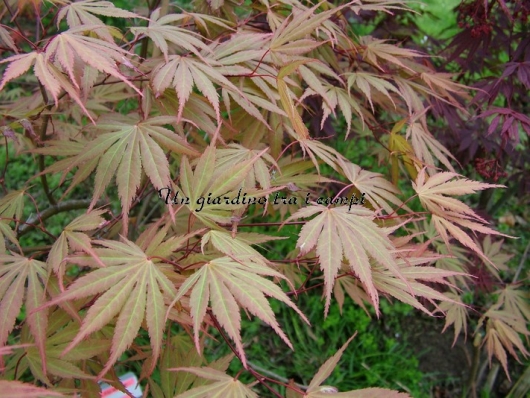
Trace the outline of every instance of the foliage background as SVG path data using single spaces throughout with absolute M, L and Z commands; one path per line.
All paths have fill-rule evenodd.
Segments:
M 342 315 L 333 303 L 328 318 L 323 319 L 323 306 L 317 294 L 298 300 L 297 305 L 317 326 L 310 330 L 292 313 L 273 303 L 273 310 L 295 347 L 295 354 L 282 357 L 283 348 L 277 336 L 272 335 L 247 347 L 247 355 L 254 364 L 266 369 L 273 369 L 277 375 L 287 378 L 295 377 L 297 382 L 307 385 L 318 367 L 356 330 L 359 334 L 342 357 L 341 367 L 333 373 L 327 383 L 339 387 L 341 391 L 376 386 L 406 390 L 416 397 L 436 393 L 435 385 L 446 387 L 448 383 L 419 371 L 417 358 L 412 357 L 406 329 L 402 325 L 411 314 L 411 309 L 404 305 L 381 303 L 385 325 L 367 316 L 347 298 Z M 462 126 L 474 122 L 472 132 L 486 138 L 497 132 L 487 130 L 493 118 L 468 117 L 465 122 L 454 120 L 442 109 L 430 121 L 439 140 L 446 145 L 462 164 L 466 175 L 476 179 L 498 175 L 500 183 L 508 184 L 507 194 L 493 189 L 472 203 L 494 220 L 498 220 L 500 232 L 523 238 L 510 242 L 507 250 L 515 254 L 508 264 L 504 280 L 513 278 L 513 271 L 526 283 L 528 269 L 526 265 L 528 209 L 521 205 L 527 202 L 527 152 L 526 119 L 516 119 L 517 137 L 512 136 L 509 123 L 499 124 L 499 139 L 492 143 L 486 139 L 474 150 L 462 146 Z M 426 12 L 423 16 L 397 11 L 392 15 L 366 12 L 352 18 L 351 23 L 355 34 L 398 40 L 403 46 L 439 55 L 457 34 L 462 33 L 458 12 L 446 12 L 459 2 L 433 2 L 411 7 Z M 379 147 L 365 134 L 353 134 L 345 141 L 345 120 L 339 117 L 324 129 L 324 135 L 333 135 L 333 141 L 324 141 L 351 161 L 368 170 L 389 173 L 385 163 L 376 164 L 376 157 L 371 155 Z M 451 64 L 435 57 L 429 62 L 438 70 L 456 72 L 461 82 L 467 85 L 480 84 L 486 79 L 502 77 L 507 62 L 529 63 L 527 45 L 520 61 L 512 59 L 509 51 L 497 50 L 490 45 L 489 63 L 479 69 L 455 59 Z M 10 142 L 0 156 L 0 164 L 6 164 L 2 180 L 5 193 L 27 185 L 28 177 L 38 173 L 35 155 L 15 153 L 15 145 Z M 499 108 L 506 106 L 517 115 L 528 115 L 527 82 L 524 72 L 512 78 L 515 94 L 499 94 L 495 99 L 485 98 L 479 105 L 475 102 L 477 115 L 487 113 L 487 106 Z M 470 294 L 463 296 L 467 304 L 485 308 L 495 302 L 494 287 L 501 286 L 477 269 L 473 269 L 486 288 L 484 294 Z M 69 222 L 84 211 L 57 214 L 47 222 L 46 229 L 57 237 Z M 284 258 L 296 242 L 297 230 L 285 227 L 281 234 L 292 234 L 292 239 L 269 246 L 267 252 L 273 247 L 279 259 Z M 18 239 L 21 247 L 32 247 L 50 244 L 49 237 L 34 231 Z M 243 341 L 252 341 L 252 336 L 264 334 L 257 320 L 243 322 Z M 138 107 L 139 103 L 129 98 L 115 100 L 114 108 L 125 114 Z M 113 186 L 105 192 L 115 214 L 120 212 L 118 191 Z M 93 191 L 92 182 L 88 181 L 72 190 L 71 197 L 82 197 Z M 48 200 L 37 184 L 28 191 L 41 207 Z M 211 341 L 213 353 L 208 362 L 228 353 L 227 349 L 216 349 L 217 342 Z M 141 329 L 135 344 L 149 346 L 149 340 L 147 332 Z M 124 19 L 102 18 L 105 23 L 125 29 Z M 59 185 L 60 175 L 49 175 L 48 182 L 53 192 Z M 475 15 L 472 24 L 486 26 L 478 11 L 474 14 L 468 10 L 468 16 Z M 73 279 L 82 273 L 82 268 L 73 266 L 66 273 Z M 415 192 L 400 180 L 403 196 L 411 197 Z M 479 168 L 478 164 L 494 159 L 496 166 L 492 169 Z M 504 376 L 500 376 L 496 387 L 486 385 L 486 391 L 493 393 L 500 388 Z M 384 111 L 377 114 L 382 125 L 392 120 Z M 241 371 L 241 365 L 234 361 L 229 369 L 231 375 Z M 27 220 L 35 211 L 25 205 L 22 219 Z M 513 363 L 513 380 L 524 370 Z M 116 367 L 124 370 L 130 366 L 141 372 L 140 364 L 124 365 Z M 146 205 L 161 206 L 154 194 Z M 514 52 L 521 44 L 511 35 Z M 51 166 L 55 161 L 47 155 L 44 166 Z M 19 19 L 24 27 L 29 18 L 23 14 Z M 17 322 L 24 323 L 25 315 L 23 308 Z M 114 5 L 127 9 L 131 6 L 117 1 Z M 249 383 L 253 377 L 243 374 L 241 380 Z M 311 131 L 311 135 L 323 136 L 319 128 Z M 497 23 L 503 28 L 505 21 L 489 21 L 491 26 Z M 311 128 L 311 113 L 303 116 Z M 322 166 L 323 174 L 332 172 L 331 167 Z M 497 11 L 503 2 L 491 2 Z M 192 10 L 192 4 L 180 4 L 183 8 Z M 523 23 L 521 30 L 514 33 L 527 34 Z M 33 377 L 26 374 L 23 380 L 31 382 Z M 490 13 L 501 19 L 503 12 Z M 350 326 L 344 319 L 356 319 Z M 264 228 L 256 228 L 256 232 L 265 233 Z M 270 217 L 266 220 L 272 222 L 281 220 L 277 219 Z M 136 238 L 138 234 L 134 230 L 130 238 Z M 156 370 L 152 379 L 159 381 Z M 466 2 L 476 7 L 479 2 Z M 466 388 L 459 385 L 456 391 Z

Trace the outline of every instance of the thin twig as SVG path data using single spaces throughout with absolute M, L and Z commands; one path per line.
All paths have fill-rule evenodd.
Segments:
M 513 279 L 512 283 L 516 283 L 516 282 L 523 267 L 526 261 L 530 247 L 530 242 L 529 242 L 526 247 L 522 257 L 515 274 Z
M 43 189 L 46 196 L 51 206 L 57 204 L 50 191 L 46 175 L 44 172 L 45 168 L 44 155 L 40 153 L 39 158 L 39 169 L 41 173 L 40 177 Z M 40 141 L 40 145 L 42 145 L 46 138 L 47 127 L 51 117 L 50 114 L 45 114 L 43 118 L 39 136 Z M 48 103 L 48 97 L 45 88 L 39 80 L 39 87 L 45 104 L 48 111 L 51 109 L 52 105 Z
M 247 364 L 255 370 L 268 375 L 275 378 L 276 379 L 285 383 L 289 383 L 288 379 L 275 373 L 271 371 L 261 367 L 247 360 Z M 303 390 L 308 390 L 309 386 L 296 383 L 294 383 L 295 386 Z
M 226 344 L 228 345 L 230 349 L 242 364 L 243 361 L 239 353 L 233 345 L 225 334 L 219 322 L 211 310 L 206 310 L 212 320 L 216 329 L 218 330 Z M 255 370 L 249 366 L 248 370 L 258 381 L 260 383 L 270 391 L 278 398 L 282 398 L 280 394 L 265 382 L 266 377 L 260 374 Z
M 70 200 L 59 203 L 52 206 L 34 216 L 28 218 L 28 220 L 18 229 L 17 234 L 18 237 L 22 236 L 30 231 L 35 228 L 35 224 L 40 220 L 41 222 L 59 213 L 72 210 L 76 210 L 85 208 L 89 206 L 92 200 L 90 199 L 83 199 L 81 200 Z M 97 201 L 96 208 L 104 205 L 104 201 Z

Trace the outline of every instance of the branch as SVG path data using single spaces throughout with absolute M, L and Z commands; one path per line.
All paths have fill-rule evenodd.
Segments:
M 59 203 L 50 207 L 34 216 L 30 217 L 17 231 L 17 238 L 27 233 L 35 228 L 35 224 L 40 221 L 41 222 L 61 212 L 82 209 L 87 207 L 91 204 L 91 199 L 83 199 L 79 200 L 70 200 Z M 104 205 L 104 201 L 99 201 L 96 204 L 96 208 Z

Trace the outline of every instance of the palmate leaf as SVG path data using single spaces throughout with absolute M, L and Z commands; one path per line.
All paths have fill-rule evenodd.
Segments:
M 331 396 L 343 398 L 405 398 L 410 396 L 408 394 L 400 393 L 391 390 L 379 388 L 371 388 L 339 393 L 338 389 L 332 386 L 321 385 L 331 374 L 339 362 L 342 355 L 349 344 L 355 336 L 354 335 L 330 358 L 322 365 L 311 381 L 306 392 L 303 396 L 299 395 L 300 397 L 307 398 L 327 398 Z
M 373 211 L 362 208 L 352 208 L 349 211 L 348 206 L 330 208 L 318 205 L 300 209 L 287 220 L 306 218 L 319 213 L 317 217 L 305 224 L 299 235 L 297 246 L 300 250 L 301 255 L 305 255 L 315 247 L 320 261 L 320 267 L 324 273 L 326 302 L 325 307 L 325 315 L 328 312 L 334 283 L 344 257 L 349 263 L 351 270 L 359 277 L 372 301 L 378 314 L 378 294 L 372 278 L 372 267 L 370 263 L 369 256 L 381 264 L 400 280 L 404 279 L 392 254 L 395 249 L 386 232 L 378 227 L 373 221 L 375 215 Z
M 95 188 L 93 198 L 89 210 L 93 208 L 114 175 L 116 175 L 118 191 L 122 204 L 122 211 L 126 219 L 133 199 L 141 181 L 141 173 L 143 169 L 156 189 L 161 189 L 168 186 L 170 180 L 169 165 L 161 146 L 174 152 L 196 157 L 199 153 L 188 144 L 186 140 L 163 126 L 175 122 L 177 118 L 160 116 L 140 121 L 112 116 L 98 121 L 98 131 L 110 131 L 100 135 L 94 140 L 87 143 L 85 148 L 64 165 L 65 173 L 77 166 L 81 169 L 88 168 L 85 178 L 97 167 L 95 179 Z M 55 143 L 59 150 L 64 144 L 60 141 Z M 51 148 L 45 148 L 36 152 L 49 152 Z M 124 222 L 125 232 L 129 223 Z
M 252 168 L 245 179 L 245 188 L 257 188 L 257 182 L 264 189 L 269 189 L 271 186 L 271 181 L 269 169 L 274 166 L 277 170 L 279 168 L 273 157 L 269 154 L 256 149 L 252 150 L 244 147 L 238 144 L 232 143 L 234 144 L 229 144 L 227 148 L 221 148 L 217 150 L 216 155 L 217 159 L 216 164 L 216 173 L 219 174 L 232 167 L 233 163 L 240 163 L 251 160 L 257 155 L 261 153 L 263 154 L 256 160 Z
M 79 216 L 66 226 L 61 234 L 52 247 L 48 256 L 47 263 L 59 277 L 61 281 L 65 271 L 64 263 L 70 247 L 73 250 L 83 251 L 95 258 L 101 266 L 105 266 L 97 256 L 92 248 L 89 236 L 82 232 L 93 230 L 100 226 L 106 220 L 100 216 L 105 212 L 98 210 L 90 213 Z
M 45 299 L 45 291 L 43 286 L 46 282 L 47 276 L 46 264 L 40 261 L 23 257 L 15 253 L 9 255 L 1 253 L 0 258 L 0 300 L 0 343 L 0 347 L 4 346 L 19 314 L 25 297 L 26 310 L 28 314 L 26 319 L 40 354 L 43 359 L 42 364 L 43 371 L 46 372 L 45 351 L 45 333 L 47 325 L 47 311 L 33 312 Z
M 9 224 L 14 220 L 16 221 L 17 225 L 22 218 L 24 203 L 25 190 L 19 190 L 10 192 L 0 199 L 0 254 L 5 252 L 5 239 L 13 243 L 18 246 L 19 244 L 14 231 Z
M 402 60 L 426 56 L 416 51 L 398 47 L 395 45 L 387 44 L 387 40 L 379 40 L 369 36 L 364 36 L 360 38 L 361 43 L 364 47 L 363 58 L 370 62 L 381 70 L 383 70 L 379 64 L 380 61 L 383 60 L 413 72 L 409 67 L 402 62 Z
M 101 27 L 93 30 L 100 36 L 111 43 L 113 39 L 111 32 L 111 27 L 106 25 L 98 18 L 93 15 L 93 14 L 117 18 L 143 18 L 138 15 L 129 11 L 118 8 L 111 2 L 107 1 L 89 0 L 84 0 L 70 3 L 61 8 L 56 16 L 58 29 L 61 21 L 66 17 L 67 24 L 70 28 L 77 27 L 84 25 L 101 25 Z
M 80 76 L 76 76 L 74 71 L 76 62 L 82 65 L 87 64 L 100 71 L 115 77 L 128 85 L 141 95 L 141 93 L 118 69 L 116 62 L 122 63 L 126 60 L 125 56 L 131 56 L 132 54 L 122 49 L 113 42 L 111 43 L 93 37 L 85 36 L 79 34 L 95 26 L 80 26 L 82 27 L 73 28 L 54 37 L 48 44 L 46 48 L 46 60 L 50 59 L 61 65 L 69 76 L 75 87 L 79 87 Z
M 462 330 L 467 338 L 467 320 L 468 314 L 466 308 L 458 294 L 451 292 L 446 292 L 445 295 L 453 301 L 440 302 L 440 309 L 446 314 L 446 318 L 444 328 L 442 332 L 444 332 L 450 325 L 454 325 L 454 334 L 453 347 L 456 343 L 459 335 Z
M 343 158 L 339 158 L 339 163 L 345 175 L 358 191 L 365 194 L 366 200 L 377 210 L 379 207 L 383 209 L 390 215 L 394 210 L 390 204 L 392 204 L 398 207 L 402 206 L 402 201 L 395 195 L 400 193 L 399 189 L 391 183 L 385 179 L 383 175 L 365 170 L 358 166 L 350 162 L 345 161 Z M 404 209 L 408 210 L 408 206 L 403 206 Z
M 255 165 L 268 150 L 268 148 L 256 152 L 251 151 L 252 157 L 230 165 L 223 164 L 223 167 L 218 167 L 217 149 L 210 145 L 204 150 L 193 171 L 187 157 L 183 157 L 180 170 L 180 185 L 182 193 L 189 199 L 188 209 L 211 229 L 220 229 L 215 223 L 230 223 L 231 212 L 248 206 L 242 203 L 230 203 L 233 199 L 246 193 L 248 198 L 267 195 L 280 188 L 274 188 L 267 190 L 257 190 L 252 187 L 245 187 L 245 193 L 241 192 L 245 180 L 254 168 Z M 211 201 L 218 197 L 218 204 Z M 206 200 L 211 200 L 209 205 Z
M 433 314 L 425 306 L 421 304 L 415 296 L 422 297 L 426 299 L 437 308 L 439 308 L 435 301 L 456 303 L 451 298 L 417 280 L 447 284 L 445 278 L 462 274 L 455 272 L 442 270 L 430 267 L 400 267 L 400 271 L 404 278 L 404 280 L 396 278 L 393 274 L 379 266 L 375 264 L 373 275 L 373 281 L 377 290 L 390 295 L 401 301 L 414 307 L 429 315 Z
M 0 91 L 10 81 L 26 73 L 29 68 L 34 64 L 34 71 L 35 75 L 46 90 L 51 93 L 57 106 L 59 94 L 63 88 L 77 103 L 86 114 L 90 117 L 90 115 L 86 109 L 78 91 L 52 62 L 48 59 L 44 53 L 31 52 L 31 53 L 16 55 L 0 60 L 0 63 L 10 62 L 4 74 L 0 87 Z
M 27 383 L 23 383 L 18 381 L 14 381 L 0 380 L 0 390 L 4 396 L 12 398 L 36 398 L 59 397 L 64 397 L 63 394 Z
M 354 73 L 349 73 L 345 75 L 348 76 L 348 90 L 349 92 L 354 84 L 365 96 L 368 100 L 371 106 L 373 113 L 374 111 L 374 105 L 372 99 L 371 88 L 375 88 L 374 89 L 388 98 L 395 108 L 396 106 L 389 92 L 400 94 L 397 88 L 387 81 L 373 74 L 362 72 L 358 72 Z
M 71 315 L 60 309 L 58 309 L 50 315 L 45 336 L 46 336 L 46 345 L 45 343 L 47 372 L 42 372 L 42 358 L 36 348 L 31 345 L 25 350 L 25 354 L 18 365 L 23 367 L 27 365 L 38 380 L 50 386 L 54 385 L 49 379 L 47 374 L 64 378 L 73 378 L 89 380 L 96 378 L 81 369 L 82 366 L 81 361 L 87 360 L 109 351 L 111 342 L 105 338 L 87 339 L 82 342 L 66 355 L 61 358 L 61 353 L 79 331 L 79 323 L 72 319 Z M 31 342 L 26 329 L 22 329 L 22 341 Z
M 411 140 L 412 147 L 417 158 L 424 163 L 424 165 L 429 167 L 429 174 L 436 174 L 434 158 L 438 159 L 443 165 L 453 173 L 454 169 L 449 159 L 456 160 L 456 159 L 443 145 L 439 143 L 433 135 L 429 132 L 424 124 L 419 122 L 414 122 L 409 125 L 406 134 L 406 138 Z
M 508 359 L 506 354 L 506 350 L 519 361 L 515 348 L 526 358 L 530 355 L 520 337 L 519 334 L 524 334 L 527 339 L 530 334 L 524 318 L 511 314 L 505 310 L 501 310 L 489 309 L 479 322 L 479 327 L 485 317 L 489 318 L 487 322 L 486 331 L 486 335 L 484 341 L 488 354 L 488 358 L 491 366 L 491 357 L 495 355 L 503 367 L 508 380 L 510 380 L 510 375 L 508 371 Z
M 239 93 L 243 95 L 236 86 L 210 64 L 218 64 L 215 60 L 210 59 L 204 60 L 196 60 L 191 57 L 187 57 L 178 55 L 172 55 L 167 58 L 165 62 L 159 64 L 153 69 L 152 78 L 152 85 L 157 96 L 161 95 L 168 87 L 173 87 L 176 91 L 179 102 L 179 107 L 177 119 L 180 120 L 185 106 L 189 98 L 194 86 L 203 94 L 214 108 L 219 124 L 221 119 L 220 110 L 219 97 L 214 84 L 215 82 L 231 92 Z M 253 106 L 247 99 L 248 106 Z M 260 113 L 256 108 L 255 112 Z M 246 101 L 243 97 L 242 101 Z
M 84 317 L 80 332 L 63 351 L 63 356 L 80 343 L 85 337 L 100 329 L 117 318 L 109 359 L 99 375 L 100 379 L 112 366 L 132 343 L 145 318 L 151 342 L 152 354 L 151 371 L 154 367 L 161 349 L 165 324 L 165 308 L 164 299 L 169 302 L 174 298 L 176 291 L 171 281 L 157 264 L 140 248 L 132 242 L 124 239 L 123 242 L 105 240 L 94 242 L 106 247 L 102 249 L 93 249 L 106 266 L 77 279 L 68 289 L 46 304 L 42 308 L 68 301 L 99 295 Z M 176 250 L 182 245 L 185 239 L 178 239 L 171 242 L 171 249 Z
M 182 28 L 172 25 L 172 23 L 185 20 L 189 18 L 187 14 L 170 14 L 160 17 L 160 8 L 158 8 L 151 13 L 148 27 L 135 27 L 131 28 L 131 32 L 137 36 L 140 34 L 144 34 L 150 38 L 153 42 L 162 52 L 167 63 L 169 51 L 168 42 L 176 45 L 194 54 L 202 59 L 201 51 L 208 53 L 212 52 L 207 45 L 203 43 L 201 35 L 186 28 Z
M 419 173 L 413 186 L 423 206 L 433 214 L 432 222 L 445 243 L 449 248 L 449 234 L 465 246 L 476 252 L 484 260 L 495 266 L 484 254 L 480 248 L 469 235 L 464 232 L 460 227 L 464 227 L 480 233 L 506 236 L 486 226 L 487 222 L 473 211 L 469 206 L 458 200 L 444 195 L 462 195 L 475 193 L 476 191 L 504 186 L 500 185 L 483 183 L 462 178 L 458 174 L 450 172 L 441 172 L 427 179 L 425 168 Z
M 222 257 L 212 260 L 202 266 L 182 284 L 174 301 L 179 301 L 190 289 L 190 312 L 193 318 L 194 338 L 195 344 L 199 352 L 199 331 L 206 314 L 208 302 L 211 302 L 211 311 L 233 341 L 246 369 L 247 366 L 246 359 L 240 334 L 240 307 L 244 308 L 272 327 L 272 328 L 291 349 L 292 345 L 276 321 L 275 316 L 265 295 L 272 297 L 286 304 L 297 312 L 305 322 L 309 323 L 307 319 L 278 286 L 262 276 L 267 276 L 285 279 L 283 275 L 255 260 L 255 255 L 245 256 L 241 255 L 233 258 Z
M 200 398 L 204 397 L 219 398 L 258 398 L 258 395 L 254 392 L 246 385 L 242 383 L 238 380 L 232 377 L 227 375 L 222 371 L 220 371 L 211 367 L 181 367 L 168 370 L 173 370 L 191 373 L 202 378 L 215 381 L 216 382 L 194 388 L 181 394 L 176 395 L 175 398 Z

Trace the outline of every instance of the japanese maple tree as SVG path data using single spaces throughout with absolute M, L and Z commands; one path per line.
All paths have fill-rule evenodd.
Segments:
M 273 297 L 310 325 L 311 321 L 297 306 L 298 294 L 323 294 L 326 315 L 333 302 L 343 306 L 346 293 L 360 306 L 372 305 L 378 317 L 380 297 L 396 298 L 430 315 L 440 311 L 457 334 L 466 330 L 467 310 L 461 293 L 469 284 L 465 257 L 475 256 L 495 276 L 505 267 L 497 231 L 460 197 L 503 185 L 473 181 L 461 175 L 454 155 L 430 132 L 435 103 L 465 118 L 469 87 L 433 67 L 427 54 L 392 41 L 354 33 L 349 16 L 367 12 L 394 13 L 410 12 L 405 0 L 357 0 L 339 5 L 325 1 L 316 4 L 297 0 L 260 0 L 246 3 L 229 0 L 197 0 L 185 10 L 166 1 L 146 1 L 142 8 L 126 10 L 104 0 L 4 1 L 0 4 L 1 102 L 3 149 L 14 148 L 16 157 L 34 158 L 40 171 L 17 189 L 8 189 L 4 177 L 0 211 L 0 351 L 3 359 L 0 389 L 14 396 L 60 396 L 80 392 L 82 396 L 98 396 L 100 379 L 125 392 L 113 368 L 125 359 L 138 365 L 146 397 L 257 397 L 258 387 L 271 396 L 305 397 L 399 397 L 407 394 L 377 388 L 339 393 L 336 387 L 322 385 L 336 366 L 349 341 L 318 370 L 307 389 L 265 376 L 248 363 L 242 332 L 241 312 L 260 319 L 292 349 L 293 345 L 271 307 Z M 524 292 L 515 283 L 502 290 L 496 303 L 483 314 L 478 328 L 490 357 L 494 354 L 508 373 L 507 353 L 528 355 L 523 339 L 530 313 Z M 337 140 L 325 136 L 330 121 L 345 128 L 341 136 L 349 140 L 368 139 L 375 146 L 385 174 L 361 168 L 336 147 Z M 256 382 L 245 384 L 227 370 L 232 356 L 209 362 L 205 351 L 214 332 Z M 280 262 L 270 255 L 286 224 L 299 226 L 296 243 Z M 504 119 L 503 134 L 508 134 L 527 119 L 500 109 L 481 115 Z M 58 235 L 51 232 L 52 216 L 60 213 L 68 219 Z M 29 233 L 41 235 L 46 245 L 38 247 L 26 239 Z M 255 228 L 277 226 L 280 235 L 270 235 Z M 140 335 L 148 336 L 149 346 L 137 344 Z

